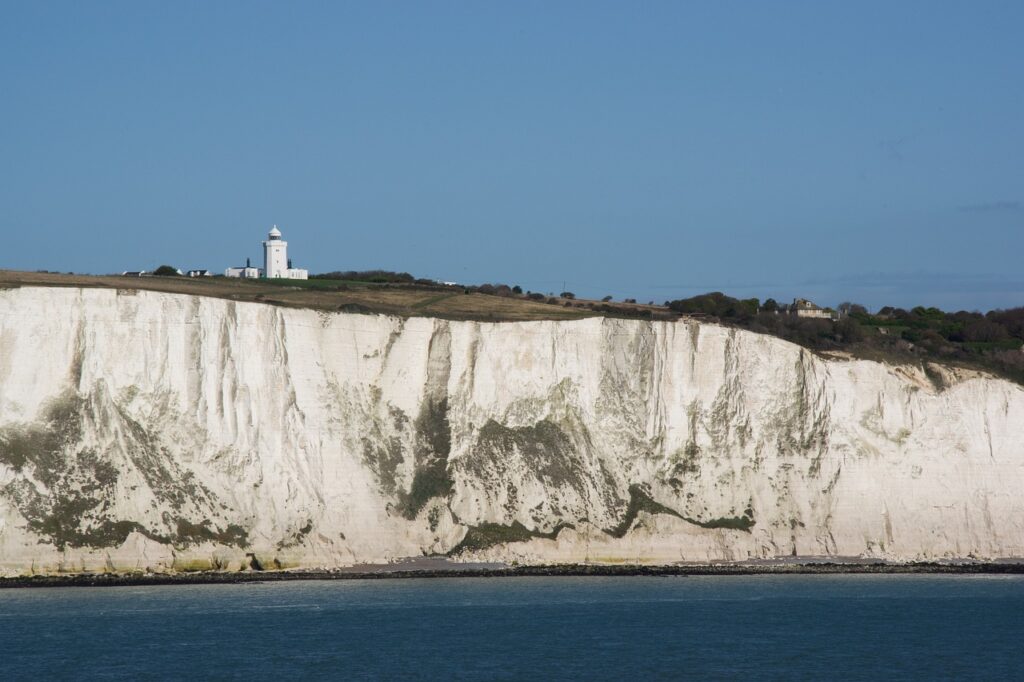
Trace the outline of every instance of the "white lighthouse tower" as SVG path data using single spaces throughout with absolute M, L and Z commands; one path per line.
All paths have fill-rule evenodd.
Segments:
M 292 268 L 287 255 L 287 242 L 282 240 L 282 235 L 275 224 L 268 234 L 268 239 L 263 242 L 265 260 L 264 265 L 263 276 L 267 278 L 308 279 L 308 271 L 304 269 Z
M 288 278 L 287 242 L 283 241 L 281 233 L 275 224 L 268 235 L 268 239 L 263 244 L 265 257 L 264 268 L 264 276 L 268 278 Z

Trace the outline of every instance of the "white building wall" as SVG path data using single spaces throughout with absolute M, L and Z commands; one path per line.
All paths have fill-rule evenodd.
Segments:
M 816 309 L 797 309 L 796 314 L 798 317 L 831 319 L 832 315 L 829 311 L 818 308 Z
M 251 267 L 230 267 L 225 270 L 224 275 L 225 277 L 234 278 L 242 278 L 255 279 L 261 276 L 262 272 L 259 268 Z

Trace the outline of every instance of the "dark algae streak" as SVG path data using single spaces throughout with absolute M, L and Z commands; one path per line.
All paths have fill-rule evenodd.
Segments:
M 685 516 L 674 510 L 653 500 L 642 485 L 634 484 L 629 486 L 629 492 L 630 496 L 624 517 L 618 525 L 605 531 L 614 538 L 623 538 L 632 526 L 640 512 L 646 512 L 650 514 L 665 514 L 673 516 L 700 527 L 710 529 L 725 529 L 749 532 L 755 523 L 752 510 L 746 509 L 743 516 L 723 517 L 703 521 Z
M 552 531 L 547 533 L 526 528 L 520 521 L 515 521 L 508 525 L 489 523 L 483 523 L 477 526 L 469 526 L 466 534 L 463 539 L 449 554 L 454 556 L 466 551 L 475 551 L 485 549 L 492 546 L 502 544 L 527 541 L 533 538 L 555 539 L 563 528 L 573 528 L 571 524 L 566 523 L 558 524 Z

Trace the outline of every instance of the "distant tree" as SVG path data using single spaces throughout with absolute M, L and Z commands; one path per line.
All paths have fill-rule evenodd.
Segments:
M 180 272 L 172 266 L 168 265 L 161 265 L 153 271 L 152 275 L 159 276 L 180 276 Z
M 531 292 L 526 295 L 530 300 L 544 301 L 546 298 L 544 294 L 536 292 Z
M 515 294 L 520 295 L 523 293 L 523 289 L 518 285 L 514 285 L 512 288 L 512 292 Z
M 852 302 L 846 301 L 841 303 L 840 303 L 837 309 L 842 315 L 861 314 L 867 314 L 867 310 L 865 306 Z
M 1004 327 L 1010 335 L 1016 338 L 1024 339 L 1024 307 L 993 311 L 988 313 L 986 317 Z
M 575 294 L 572 292 L 565 291 L 560 293 L 560 297 L 566 299 L 575 299 Z
M 1009 335 L 1003 326 L 982 317 L 981 319 L 973 320 L 965 325 L 963 332 L 964 337 L 967 341 L 974 342 L 997 342 L 1007 339 Z
M 858 322 L 846 315 L 836 323 L 834 332 L 837 339 L 840 343 L 854 343 L 863 339 L 864 335 L 862 328 Z
M 626 298 L 625 300 L 624 298 L 624 303 L 631 304 L 636 304 L 637 302 L 635 298 Z
M 611 301 L 613 297 L 610 295 L 609 295 L 602 298 L 601 301 L 606 303 Z
M 767 298 L 761 308 L 765 312 L 773 313 L 779 311 L 779 306 L 777 302 L 772 298 Z

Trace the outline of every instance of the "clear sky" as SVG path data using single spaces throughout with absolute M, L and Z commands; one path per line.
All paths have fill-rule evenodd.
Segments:
M 274 222 L 282 228 L 296 266 L 314 271 L 382 268 L 468 283 L 503 282 L 533 289 L 662 301 L 708 291 L 786 300 L 798 295 L 818 300 L 978 309 L 1024 304 L 1024 2 L 409 2 L 104 2 L 0 2 L 0 267 L 102 273 L 170 264 L 215 269 L 261 257 L 259 242 Z

